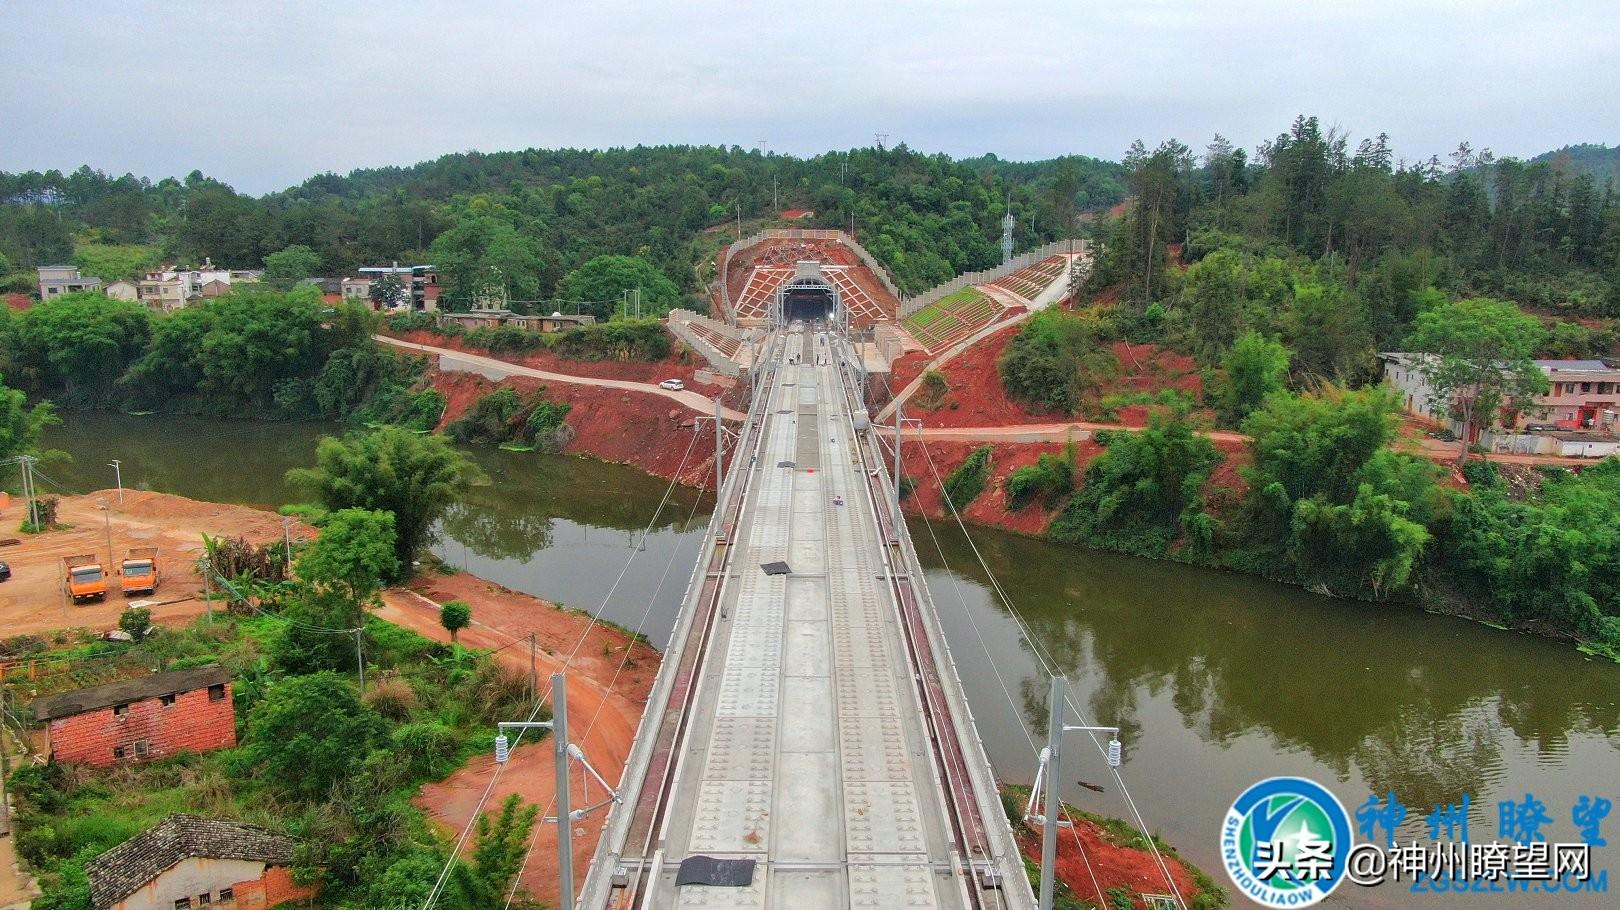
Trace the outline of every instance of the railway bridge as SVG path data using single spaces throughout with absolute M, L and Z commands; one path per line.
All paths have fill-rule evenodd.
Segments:
M 1036 903 L 904 523 L 898 514 L 881 447 L 859 402 L 857 368 L 841 336 L 827 331 L 790 330 L 773 333 L 755 367 L 759 392 L 734 441 L 730 467 L 672 638 L 578 900 L 585 908 L 700 907 L 756 908 L 845 907 L 1033 908 Z

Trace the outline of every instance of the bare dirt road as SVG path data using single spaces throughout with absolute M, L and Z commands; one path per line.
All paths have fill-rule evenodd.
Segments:
M 18 532 L 28 509 L 22 498 L 14 498 L 0 510 L 0 558 L 12 568 L 11 579 L 0 583 L 0 626 L 5 635 L 36 634 L 52 630 L 81 627 L 103 630 L 116 628 L 119 615 L 131 601 L 151 601 L 154 621 L 179 625 L 206 611 L 195 563 L 203 550 L 202 535 L 243 537 L 254 545 L 283 540 L 283 516 L 250 507 L 203 502 L 169 494 L 124 490 L 122 500 L 115 489 L 59 498 L 58 529 L 35 535 Z M 106 599 L 74 605 L 63 591 L 61 560 L 65 555 L 92 554 L 115 566 L 136 546 L 157 546 L 162 580 L 156 593 L 123 596 L 116 576 L 110 578 Z M 293 520 L 288 527 L 292 539 L 314 539 L 315 529 Z
M 665 389 L 654 383 L 567 374 L 538 369 L 487 356 L 406 341 L 379 334 L 372 337 L 378 342 L 398 348 L 437 355 L 440 369 L 470 370 L 495 380 L 511 376 L 523 376 L 549 381 L 601 387 L 661 396 L 704 415 L 714 414 L 714 401 L 694 391 Z M 745 420 L 746 414 L 726 407 L 722 413 L 725 420 L 735 421 Z
M 505 664 L 527 674 L 531 662 L 527 643 L 513 644 L 534 634 L 538 645 L 537 669 L 542 693 L 548 690 L 550 674 L 567 666 L 570 740 L 580 746 L 593 766 L 609 781 L 619 781 L 660 660 L 657 650 L 616 628 L 590 623 L 590 618 L 461 572 L 454 576 L 418 576 L 409 590 L 389 589 L 377 616 L 443 642 L 449 636 L 439 624 L 439 604 L 453 598 L 469 602 L 474 623 L 458 635 L 467 647 L 490 649 L 511 645 L 497 655 Z M 491 755 L 481 755 L 443 781 L 425 786 L 415 801 L 454 834 L 463 830 L 497 768 Z M 547 811 L 555 792 L 551 740 L 516 748 L 481 811 L 495 810 L 510 793 Z M 522 885 L 547 906 L 557 906 L 556 825 L 539 824 L 532 858 L 522 874 Z M 582 880 L 595 847 L 606 812 L 602 810 L 575 823 L 573 848 L 576 874 Z M 605 797 L 593 780 L 587 790 L 582 772 L 575 768 L 570 791 L 575 809 Z

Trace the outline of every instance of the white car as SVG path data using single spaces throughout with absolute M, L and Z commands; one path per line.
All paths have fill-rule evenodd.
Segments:
M 665 380 L 659 384 L 660 388 L 673 391 L 677 391 L 684 390 L 684 384 L 682 380 L 672 378 Z

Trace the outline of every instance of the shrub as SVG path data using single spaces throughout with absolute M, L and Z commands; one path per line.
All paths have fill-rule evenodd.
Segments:
M 989 446 L 984 446 L 974 450 L 944 481 L 944 495 L 948 504 L 957 511 L 965 510 L 972 501 L 983 491 L 989 479 L 991 450 Z
M 1006 480 L 1005 487 L 1009 507 L 1017 511 L 1037 499 L 1049 507 L 1073 490 L 1073 477 L 1074 465 L 1072 451 L 1063 455 L 1047 453 L 1039 456 L 1036 463 L 1015 470 Z
M 935 370 L 929 370 L 924 373 L 918 392 L 911 398 L 911 404 L 915 407 L 927 410 L 933 410 L 942 406 L 949 391 L 949 385 L 943 374 Z
M 394 756 L 404 764 L 410 777 L 417 780 L 441 778 L 450 772 L 460 749 L 460 740 L 454 731 L 440 723 L 430 721 L 403 725 L 393 732 L 391 742 Z
M 1195 434 L 1185 414 L 1154 418 L 1149 427 L 1141 432 L 1100 434 L 1095 439 L 1107 449 L 1087 465 L 1084 484 L 1048 530 L 1053 539 L 1101 547 L 1142 556 L 1159 557 L 1166 555 L 1179 530 L 1203 511 L 1201 489 L 1220 456 L 1211 441 Z
M 1096 320 L 1053 308 L 1041 312 L 1029 319 L 1009 343 L 996 365 L 1004 388 L 1010 396 L 1036 410 L 1054 410 L 1071 414 L 1079 412 L 1087 399 L 1094 396 L 1101 382 L 1117 373 L 1118 363 L 1111 350 L 1101 345 L 1102 328 Z
M 406 680 L 397 676 L 388 676 L 374 682 L 362 698 L 365 704 L 381 715 L 395 721 L 404 721 L 417 709 L 419 701 L 415 692 Z

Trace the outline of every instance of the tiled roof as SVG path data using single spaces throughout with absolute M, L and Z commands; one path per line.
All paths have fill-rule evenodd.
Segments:
M 99 686 L 65 692 L 36 699 L 33 704 L 37 720 L 48 720 L 121 704 L 172 694 L 182 693 L 229 681 L 232 675 L 226 668 L 214 666 L 157 673 Z
M 85 866 L 91 889 L 92 907 L 103 910 L 134 893 L 163 872 L 183 860 L 192 857 L 243 860 L 281 866 L 291 865 L 296 842 L 292 838 L 258 827 L 227 820 L 182 814 L 177 814 L 89 861 Z

